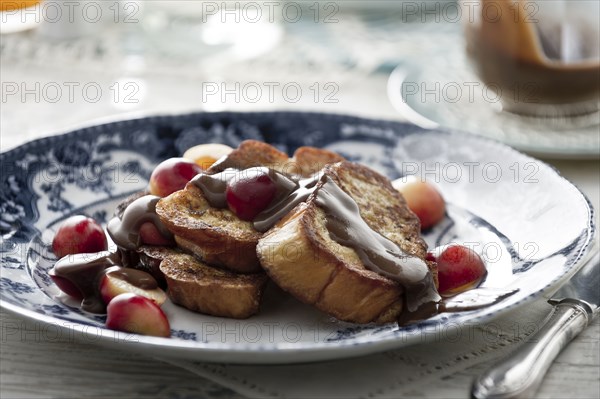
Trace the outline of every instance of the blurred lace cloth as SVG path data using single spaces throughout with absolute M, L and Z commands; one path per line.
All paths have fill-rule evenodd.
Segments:
M 161 359 L 218 383 L 243 395 L 253 398 L 393 398 L 408 396 L 447 397 L 468 397 L 470 386 L 469 375 L 459 384 L 453 383 L 449 377 L 484 362 L 491 364 L 519 347 L 532 334 L 542 326 L 552 307 L 544 300 L 538 300 L 532 304 L 521 307 L 487 323 L 461 326 L 455 330 L 442 326 L 434 330 L 421 332 L 423 343 L 381 353 L 362 357 L 307 364 L 275 365 L 235 365 L 213 364 L 183 360 Z M 478 371 L 474 370 L 471 376 L 475 377 Z

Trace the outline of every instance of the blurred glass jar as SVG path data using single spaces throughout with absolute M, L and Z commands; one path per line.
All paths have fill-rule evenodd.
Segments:
M 600 102 L 600 12 L 600 2 L 584 0 L 460 0 L 467 44 L 467 54 L 482 81 L 499 96 L 504 110 L 521 114 L 544 117 L 560 117 L 587 114 L 598 110 Z
M 100 33 L 111 24 L 117 24 L 128 18 L 125 5 L 134 6 L 133 2 L 128 1 L 124 3 L 120 0 L 0 0 L 0 32 L 5 33 L 17 32 L 36 27 L 41 37 L 57 40 L 67 40 Z
M 40 22 L 39 14 L 39 4 L 42 0 L 0 0 L 0 33 L 10 33 L 17 32 L 33 28 Z

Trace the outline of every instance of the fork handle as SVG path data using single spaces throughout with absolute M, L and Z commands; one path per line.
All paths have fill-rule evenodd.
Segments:
M 499 363 L 491 367 L 474 381 L 471 393 L 472 397 L 477 399 L 490 398 L 512 398 L 533 397 L 551 364 L 563 348 L 582 331 L 588 324 L 590 317 L 584 306 L 573 300 L 564 300 L 555 305 L 546 324 L 521 347 Z

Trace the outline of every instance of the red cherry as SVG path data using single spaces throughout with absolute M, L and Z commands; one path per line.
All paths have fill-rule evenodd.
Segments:
M 60 226 L 53 240 L 52 245 L 53 251 L 59 259 L 70 254 L 89 253 L 93 253 L 107 250 L 108 246 L 106 236 L 101 226 L 94 220 L 85 216 L 80 215 L 73 216 L 65 220 Z
M 190 160 L 182 158 L 171 158 L 162 162 L 154 169 L 150 178 L 149 187 L 151 194 L 162 197 L 169 195 L 184 188 L 187 183 L 203 170 L 197 164 Z
M 426 230 L 434 226 L 442 220 L 445 216 L 445 201 L 439 192 L 432 184 L 418 180 L 415 176 L 411 176 L 404 179 L 395 181 L 394 186 L 404 197 L 408 206 L 416 215 L 420 219 L 422 229 Z
M 146 297 L 129 293 L 124 293 L 114 297 L 108 305 L 107 312 L 106 327 L 110 329 L 153 336 L 166 337 L 170 337 L 170 326 L 166 315 L 156 303 Z
M 80 300 L 84 297 L 80 290 L 69 280 L 63 277 L 55 275 L 52 269 L 49 274 L 53 281 L 57 286 L 60 290 L 68 295 Z
M 129 268 L 124 269 L 118 266 L 107 269 L 101 279 L 99 285 L 100 294 L 104 303 L 108 304 L 118 295 L 125 293 L 132 293 L 150 299 L 160 306 L 166 301 L 167 297 L 164 291 L 158 287 L 156 280 L 149 274 L 143 271 Z
M 435 256 L 432 252 L 428 252 L 426 255 L 426 260 L 429 261 L 433 262 L 437 262 L 437 260 Z
M 469 248 L 459 245 L 451 245 L 442 251 L 437 259 L 439 286 L 438 290 L 441 295 L 448 296 L 453 295 L 474 287 L 482 281 L 487 272 L 484 262 L 478 254 Z
M 173 246 L 174 244 L 172 241 L 162 235 L 153 223 L 149 222 L 145 222 L 140 226 L 139 233 L 142 243 L 149 245 L 162 246 Z
M 275 196 L 277 189 L 275 184 L 265 169 L 253 169 L 242 172 L 228 183 L 226 191 L 226 198 L 229 209 L 237 215 L 240 219 L 248 221 L 252 220 L 271 203 Z

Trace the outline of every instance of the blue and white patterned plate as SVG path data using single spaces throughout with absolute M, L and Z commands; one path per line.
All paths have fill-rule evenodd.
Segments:
M 576 271 L 592 240 L 594 229 L 592 209 L 582 193 L 548 166 L 496 142 L 460 133 L 419 129 L 414 125 L 334 115 L 277 112 L 273 113 L 221 113 L 155 117 L 104 124 L 38 140 L 1 154 L 0 202 L 1 264 L 1 306 L 40 322 L 40 328 L 92 342 L 164 356 L 174 356 L 210 361 L 248 363 L 277 363 L 300 362 L 355 356 L 415 343 L 480 323 L 543 296 L 549 296 L 561 283 Z M 232 320 L 193 313 L 169 303 L 163 305 L 173 328 L 171 340 L 116 332 L 103 328 L 104 317 L 85 314 L 63 298 L 46 273 L 55 260 L 48 246 L 58 223 L 69 215 L 84 213 L 104 222 L 111 216 L 115 205 L 125 196 L 144 187 L 152 169 L 160 160 L 181 154 L 187 148 L 198 143 L 219 142 L 234 146 L 245 138 L 262 139 L 290 152 L 300 145 L 321 146 L 337 151 L 349 159 L 370 165 L 393 179 L 413 173 L 437 184 L 449 203 L 447 218 L 425 236 L 431 247 L 452 242 L 469 243 L 486 258 L 489 274 L 484 285 L 519 291 L 497 305 L 470 312 L 442 314 L 410 327 L 357 325 L 339 322 L 283 294 L 272 286 L 267 290 L 260 314 L 247 320 Z

